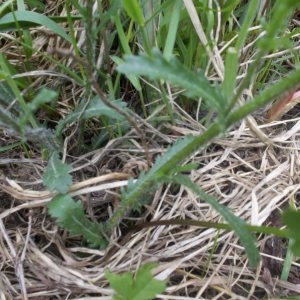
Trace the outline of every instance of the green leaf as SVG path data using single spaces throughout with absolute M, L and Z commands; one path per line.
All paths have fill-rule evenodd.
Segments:
M 57 152 L 53 152 L 48 162 L 45 172 L 43 176 L 43 182 L 48 188 L 51 191 L 57 192 L 63 194 L 67 192 L 72 182 L 72 177 L 69 173 L 71 169 L 70 166 L 69 166 L 65 164 L 60 160 Z
M 177 35 L 177 31 L 180 20 L 180 16 L 182 4 L 182 0 L 175 0 L 173 4 L 171 17 L 170 19 L 167 36 L 163 53 L 163 55 L 167 61 L 171 58 L 174 51 L 174 46 L 176 41 Z
M 41 14 L 31 11 L 14 11 L 16 12 L 11 12 L 7 14 L 0 19 L 0 32 L 2 31 L 17 30 L 19 27 L 26 28 L 32 27 L 37 25 L 44 26 L 71 43 L 71 39 L 62 28 L 49 18 Z
M 137 91 L 141 91 L 142 89 L 141 85 L 140 84 L 139 78 L 136 76 L 128 74 L 127 77 L 132 84 L 135 88 Z M 116 56 L 111 56 L 111 59 L 118 65 L 122 64 L 123 63 L 125 62 L 120 58 Z
M 8 106 L 13 102 L 14 98 L 15 98 L 13 93 L 11 89 L 8 84 L 4 81 L 1 81 L 0 84 L 0 101 L 3 105 L 3 103 Z M 17 105 L 16 107 L 10 108 L 15 110 L 19 112 L 20 112 L 20 109 Z
M 101 230 L 101 225 L 95 222 L 88 220 L 86 216 L 81 201 L 75 201 L 68 195 L 56 195 L 48 204 L 48 211 L 51 217 L 55 218 L 58 224 L 62 227 L 67 230 L 74 235 L 80 235 L 84 237 L 93 247 L 98 247 L 103 248 L 107 246 L 107 241 L 102 237 Z
M 287 227 L 290 237 L 294 242 L 292 246 L 291 247 L 292 252 L 297 256 L 300 257 L 300 229 L 299 231 L 300 225 L 300 211 L 297 211 L 292 209 L 288 209 L 283 212 L 282 219 L 282 221 Z
M 63 119 L 60 120 L 56 127 L 56 136 L 60 135 L 65 126 L 80 119 L 88 119 L 93 117 L 97 117 L 106 116 L 114 120 L 121 121 L 125 121 L 124 117 L 117 113 L 116 111 L 109 107 L 100 100 L 98 96 L 96 96 L 89 101 L 88 105 L 85 103 L 81 105 Z M 120 100 L 113 100 L 112 103 L 116 106 L 122 111 L 126 110 L 126 103 Z
M 53 101 L 57 99 L 58 95 L 58 93 L 52 90 L 46 88 L 42 88 L 34 98 L 28 105 L 28 106 L 33 113 L 35 111 L 44 104 L 53 102 Z
M 111 273 L 107 271 L 105 272 L 105 276 L 109 282 L 112 288 L 115 290 L 116 294 L 113 298 L 113 300 L 147 300 L 154 299 L 156 295 L 164 291 L 165 289 L 165 283 L 166 282 L 154 279 L 151 271 L 156 265 L 152 263 L 147 263 L 140 267 L 135 276 L 133 276 L 130 272 L 126 272 L 120 275 Z
M 144 20 L 143 15 L 141 9 L 137 0 L 123 0 L 122 2 L 125 10 L 131 19 L 141 26 L 144 26 Z
M 282 219 L 283 223 L 287 226 L 287 228 L 291 235 L 294 239 L 300 239 L 300 229 L 299 231 L 300 225 L 300 212 L 292 209 L 288 209 L 283 212 Z
M 300 257 L 300 241 L 298 238 L 297 241 L 296 239 L 291 247 L 291 249 L 294 255 Z
M 201 97 L 205 100 L 207 105 L 219 113 L 220 117 L 223 115 L 227 105 L 227 100 L 222 95 L 218 86 L 212 86 L 203 73 L 199 72 L 195 73 L 182 64 L 175 58 L 168 60 L 167 61 L 158 50 L 153 50 L 152 57 L 145 54 L 140 54 L 139 56 L 129 55 L 125 55 L 125 62 L 117 67 L 118 71 L 127 75 L 146 76 L 154 80 L 164 80 L 174 85 L 184 88 L 187 96 L 193 98 L 197 99 Z
M 227 99 L 231 99 L 234 94 L 234 89 L 236 85 L 237 72 L 238 68 L 238 53 L 235 48 L 231 47 L 227 50 L 226 56 L 225 65 L 224 71 L 225 69 L 224 79 L 221 86 L 223 93 L 226 98 Z
M 222 132 L 223 127 L 219 125 L 219 121 L 215 121 L 204 133 L 197 136 L 187 135 L 183 139 L 179 139 L 162 155 L 157 158 L 154 165 L 151 168 L 146 174 L 141 174 L 135 183 L 130 183 L 126 189 L 123 189 L 120 206 L 116 209 L 114 213 L 104 227 L 109 234 L 112 230 L 120 221 L 129 210 L 136 207 L 139 207 L 139 202 L 143 199 L 143 195 L 153 188 L 153 184 L 158 184 L 165 177 L 172 173 L 175 167 L 194 152 L 197 151 Z M 292 72 L 285 78 L 265 90 L 257 96 L 251 101 L 247 103 L 242 107 L 230 113 L 230 114 L 225 125 L 228 127 L 245 117 L 250 113 L 266 104 L 280 95 L 298 84 L 300 80 L 300 70 L 296 70 Z
M 175 166 L 173 170 L 174 173 L 176 173 L 189 172 L 197 168 L 198 166 L 199 168 L 199 164 L 197 163 L 190 163 L 182 166 Z
M 241 242 L 244 247 L 248 257 L 249 261 L 249 265 L 252 267 L 256 267 L 258 263 L 260 258 L 259 253 L 255 245 L 255 240 L 251 233 L 247 230 L 246 225 L 244 221 L 237 217 L 226 207 L 221 204 L 213 197 L 207 194 L 186 176 L 180 175 L 176 175 L 172 177 L 171 183 L 172 181 L 185 186 L 195 193 L 210 205 L 226 220 L 228 224 L 238 236 Z

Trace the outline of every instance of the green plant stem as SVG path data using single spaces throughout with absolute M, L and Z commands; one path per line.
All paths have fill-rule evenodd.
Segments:
M 241 120 L 249 114 L 268 103 L 288 90 L 298 85 L 300 81 L 300 69 L 292 72 L 285 78 L 262 92 L 251 101 L 229 114 L 227 118 L 224 118 L 224 124 L 220 124 L 219 120 L 212 124 L 203 134 L 196 136 L 189 136 L 188 142 L 181 147 L 176 153 L 171 156 L 166 158 L 165 163 L 157 167 L 152 167 L 149 172 L 145 174 L 145 177 L 141 183 L 126 196 L 123 200 L 125 204 L 120 206 L 111 217 L 105 225 L 105 231 L 110 232 L 116 226 L 127 211 L 140 201 L 146 191 L 149 191 L 153 184 L 159 180 L 162 176 L 168 176 L 175 167 L 185 159 L 204 146 L 210 141 L 229 128 L 235 123 Z
M 182 150 L 176 153 L 172 158 L 172 164 L 164 165 L 159 171 L 159 173 L 168 174 L 172 169 L 176 165 L 184 159 L 205 145 L 214 138 L 218 136 L 222 132 L 224 128 L 227 129 L 231 127 L 235 123 L 241 120 L 245 117 L 259 108 L 265 105 L 269 102 L 278 97 L 288 90 L 300 84 L 300 69 L 294 71 L 290 73 L 290 75 L 283 79 L 279 82 L 271 87 L 268 88 L 262 92 L 251 101 L 229 114 L 229 115 L 225 120 L 226 124 L 219 124 L 219 121 L 217 121 L 208 128 L 207 131 L 191 140 L 191 142 L 185 146 Z
M 137 231 L 146 228 L 160 226 L 179 225 L 188 226 L 192 226 L 208 228 L 213 228 L 221 230 L 231 231 L 232 227 L 227 224 L 223 223 L 219 223 L 203 221 L 184 219 L 186 220 L 176 219 L 172 219 L 168 220 L 156 220 L 136 225 L 131 230 Z M 273 235 L 280 238 L 288 238 L 289 236 L 288 231 L 284 229 L 280 229 L 275 227 L 261 226 L 245 225 L 245 228 L 252 233 L 256 233 L 269 235 Z

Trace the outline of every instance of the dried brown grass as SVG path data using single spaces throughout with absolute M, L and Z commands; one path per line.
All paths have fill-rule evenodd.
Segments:
M 282 253 L 273 253 L 264 247 L 267 237 L 258 237 L 258 244 L 262 257 L 269 257 L 268 261 L 263 260 L 257 270 L 252 270 L 247 267 L 247 259 L 234 234 L 208 228 L 204 229 L 176 226 L 164 226 L 143 230 L 128 237 L 124 225 L 115 231 L 110 248 L 105 251 L 94 250 L 81 246 L 80 238 L 72 237 L 58 228 L 47 214 L 45 206 L 51 198 L 48 192 L 41 190 L 40 180 L 42 163 L 37 160 L 14 159 L 10 161 L 5 153 L 5 158 L 0 159 L 3 172 L 2 190 L 2 202 L 0 215 L 1 245 L 1 295 L 3 299 L 33 298 L 48 299 L 78 299 L 89 296 L 97 295 L 96 299 L 107 299 L 112 293 L 102 272 L 106 269 L 115 272 L 119 272 L 137 269 L 139 265 L 148 261 L 159 262 L 155 273 L 158 278 L 164 279 L 169 278 L 167 291 L 157 299 L 258 299 L 300 292 L 297 282 L 299 278 L 298 274 L 288 282 L 279 281 L 279 271 L 273 268 L 274 262 L 282 262 Z M 272 217 L 277 210 L 287 205 L 288 201 L 298 201 L 299 181 L 298 133 L 299 120 L 294 120 L 288 130 L 285 122 L 263 126 L 263 130 L 268 131 L 269 138 L 275 142 L 275 146 L 268 146 L 258 140 L 247 127 L 244 122 L 204 150 L 194 155 L 191 161 L 199 163 L 199 168 L 191 172 L 190 177 L 208 193 L 215 196 L 222 203 L 243 219 L 258 225 L 268 223 L 278 227 L 278 215 Z M 92 219 L 97 219 L 110 211 L 116 203 L 115 189 L 125 184 L 124 178 L 116 178 L 114 172 L 110 174 L 109 183 L 97 182 L 98 174 L 113 171 L 109 165 L 117 165 L 116 170 L 124 165 L 129 156 L 139 161 L 140 149 L 132 144 L 129 150 L 124 147 L 115 148 L 112 140 L 108 148 L 75 159 L 67 158 L 76 167 L 75 178 L 82 178 L 76 195 L 84 202 Z M 156 191 L 152 202 L 140 218 L 163 219 L 183 218 L 219 222 L 221 218 L 209 206 L 183 187 L 176 189 L 171 186 L 164 186 Z M 173 126 L 173 131 L 185 133 L 190 131 L 187 127 Z M 33 180 L 26 181 L 27 172 L 31 172 Z M 294 262 L 294 271 L 299 273 L 299 264 Z M 281 133 L 272 135 L 274 126 Z M 126 158 L 118 161 L 116 155 Z M 87 189 L 86 182 L 91 184 Z M 15 156 L 21 154 L 14 151 Z

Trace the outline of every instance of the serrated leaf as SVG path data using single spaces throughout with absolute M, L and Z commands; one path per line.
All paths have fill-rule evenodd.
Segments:
M 67 230 L 74 235 L 80 235 L 84 237 L 86 241 L 90 243 L 92 246 L 97 247 L 104 248 L 107 244 L 106 240 L 102 237 L 101 230 L 101 225 L 95 222 L 88 220 L 86 216 L 81 201 L 75 201 L 68 195 L 56 195 L 48 204 L 48 211 L 51 217 L 55 218 L 60 226 Z
M 171 182 L 175 182 L 181 185 L 185 186 L 195 193 L 210 205 L 227 221 L 228 225 L 232 228 L 235 233 L 240 239 L 241 242 L 244 247 L 249 260 L 249 265 L 252 267 L 256 267 L 260 259 L 259 253 L 257 248 L 255 245 L 255 240 L 251 233 L 247 230 L 246 225 L 244 221 L 233 214 L 228 208 L 221 204 L 213 197 L 207 194 L 186 176 L 181 175 L 177 175 L 172 177 Z
M 124 121 L 124 117 L 119 114 L 114 110 L 106 105 L 100 100 L 98 95 L 90 100 L 86 107 L 85 104 L 81 105 L 76 109 L 65 117 L 65 118 L 60 120 L 56 127 L 56 136 L 59 136 L 62 131 L 65 127 L 67 125 L 71 123 L 80 119 L 88 119 L 94 117 L 106 116 L 114 120 L 120 121 Z M 122 111 L 126 110 L 126 103 L 120 100 L 113 100 L 112 103 L 116 106 Z
M 116 294 L 113 299 L 116 300 L 147 300 L 154 299 L 155 296 L 165 290 L 165 281 L 156 280 L 151 273 L 151 271 L 155 266 L 155 264 L 149 263 L 140 267 L 135 276 L 134 276 L 129 272 L 124 273 L 119 275 L 108 272 L 108 271 L 104 273 L 109 282 L 111 286 L 116 292 Z
M 127 74 L 127 77 L 132 84 L 134 86 L 137 91 L 141 91 L 142 89 L 141 85 L 140 84 L 139 78 L 138 77 L 133 75 Z M 111 58 L 117 65 L 121 65 L 119 64 L 125 63 L 123 62 L 125 61 L 120 58 L 116 56 L 111 56 Z
M 154 80 L 164 80 L 172 84 L 185 89 L 186 95 L 192 98 L 203 98 L 206 102 L 207 105 L 218 112 L 221 117 L 223 115 L 227 105 L 227 101 L 223 96 L 218 86 L 212 86 L 203 73 L 199 72 L 195 73 L 182 64 L 175 58 L 168 60 L 167 61 L 158 50 L 153 50 L 152 57 L 145 54 L 141 54 L 137 56 L 131 55 L 125 55 L 124 63 L 119 65 L 117 68 L 118 71 L 127 75 L 146 76 Z
M 47 186 L 50 191 L 57 192 L 63 194 L 67 192 L 72 182 L 72 177 L 69 173 L 71 169 L 68 165 L 64 164 L 59 158 L 59 156 L 57 152 L 53 152 L 48 162 L 45 172 L 43 176 L 43 183 Z
M 16 22 L 18 22 L 19 26 L 23 28 L 27 28 L 32 27 L 37 25 L 44 26 L 62 37 L 67 41 L 71 42 L 70 38 L 62 28 L 56 23 L 46 16 L 32 11 L 15 11 L 7 14 L 0 18 L 0 31 L 17 30 L 18 28 Z

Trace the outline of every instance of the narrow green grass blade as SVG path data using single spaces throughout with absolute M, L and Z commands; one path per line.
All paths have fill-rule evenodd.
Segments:
M 117 14 L 113 17 L 113 21 L 114 20 L 121 45 L 125 54 L 131 54 L 131 50 L 129 44 L 122 26 L 120 18 L 118 14 Z M 138 91 L 141 91 L 141 85 L 139 80 L 138 77 L 130 74 L 127 74 L 127 77 L 134 86 Z M 124 61 L 122 59 L 115 56 L 112 56 L 111 58 L 117 65 L 122 64 L 120 63 Z
M 176 0 L 174 2 L 172 14 L 169 26 L 169 29 L 163 53 L 164 57 L 168 60 L 171 59 L 172 53 L 173 55 L 173 50 L 176 38 L 178 25 L 180 20 L 180 14 L 182 2 L 181 0 Z
M 234 89 L 236 85 L 238 70 L 239 54 L 241 49 L 244 45 L 246 39 L 248 35 L 248 31 L 250 27 L 253 23 L 260 1 L 258 0 L 254 0 L 249 2 L 248 6 L 243 23 L 239 32 L 235 47 L 233 48 L 229 48 L 227 51 L 225 63 L 225 70 L 224 79 L 222 84 L 222 88 L 224 95 L 227 99 L 234 99 L 231 105 L 232 107 L 237 99 L 238 98 L 233 98 L 234 93 Z
M 128 40 L 123 29 L 120 18 L 118 14 L 116 14 L 113 18 L 117 31 L 119 39 L 119 41 L 121 44 L 123 50 L 125 54 L 130 54 L 132 53 L 129 45 Z
M 280 277 L 281 280 L 286 281 L 287 281 L 288 277 L 289 277 L 289 273 L 290 273 L 293 261 L 293 256 L 292 251 L 291 249 L 293 244 L 293 240 L 291 239 L 290 239 L 288 244 L 287 251 L 284 261 L 282 271 Z
M 26 102 L 18 87 L 16 83 L 12 78 L 10 72 L 10 70 L 7 64 L 7 61 L 2 53 L 0 53 L 0 69 L 1 69 L 3 73 L 2 75 L 5 80 L 12 91 L 16 97 L 19 104 L 25 115 L 28 115 L 29 120 L 32 126 L 32 127 L 37 128 L 38 126 L 36 121 L 34 117 L 30 112 Z
M 22 30 L 21 28 L 18 28 L 21 38 L 22 42 L 23 50 L 27 61 L 25 61 L 25 64 L 28 69 L 31 69 L 30 65 L 28 63 L 33 53 L 33 50 L 32 39 L 30 31 L 27 29 Z M 17 0 L 17 3 L 18 11 L 25 12 L 26 12 L 26 8 L 25 4 L 23 0 Z
M 241 29 L 239 30 L 238 39 L 237 37 L 236 47 L 237 51 L 240 51 L 241 47 L 242 48 L 247 37 L 249 28 L 252 26 L 254 18 L 255 18 L 257 10 L 261 1 L 259 0 L 251 0 L 253 1 L 249 1 L 248 7 L 246 13 Z
M 144 18 L 142 12 L 142 11 L 137 0 L 123 0 L 122 3 L 123 3 L 123 7 L 131 19 L 137 23 L 138 25 L 143 27 L 144 25 Z
M 16 11 L 7 14 L 0 19 L 0 32 L 11 30 L 15 30 L 19 27 L 16 24 L 16 20 L 20 27 L 29 27 L 37 25 L 44 26 L 63 38 L 68 41 L 71 42 L 70 38 L 63 29 L 48 17 L 38 13 L 30 11 Z
M 4 11 L 16 1 L 14 0 L 10 0 L 6 1 L 0 5 L 0 17 Z
M 21 143 L 23 142 L 16 142 L 5 146 L 1 146 L 0 149 L 0 153 L 8 151 L 13 149 L 23 144 Z
M 185 186 L 191 190 L 195 193 L 210 205 L 226 220 L 229 225 L 238 236 L 241 242 L 244 247 L 249 260 L 249 265 L 252 267 L 256 267 L 258 263 L 260 258 L 258 250 L 255 244 L 255 240 L 251 233 L 247 230 L 246 225 L 244 221 L 237 217 L 226 207 L 221 204 L 213 197 L 207 194 L 186 176 L 180 175 L 172 177 L 172 182 L 174 181 L 179 184 Z
M 224 72 L 224 79 L 221 86 L 223 94 L 226 99 L 232 99 L 232 97 L 234 93 L 234 89 L 236 84 L 236 80 L 238 67 L 238 53 L 235 48 L 231 47 L 227 50 L 226 56 Z

